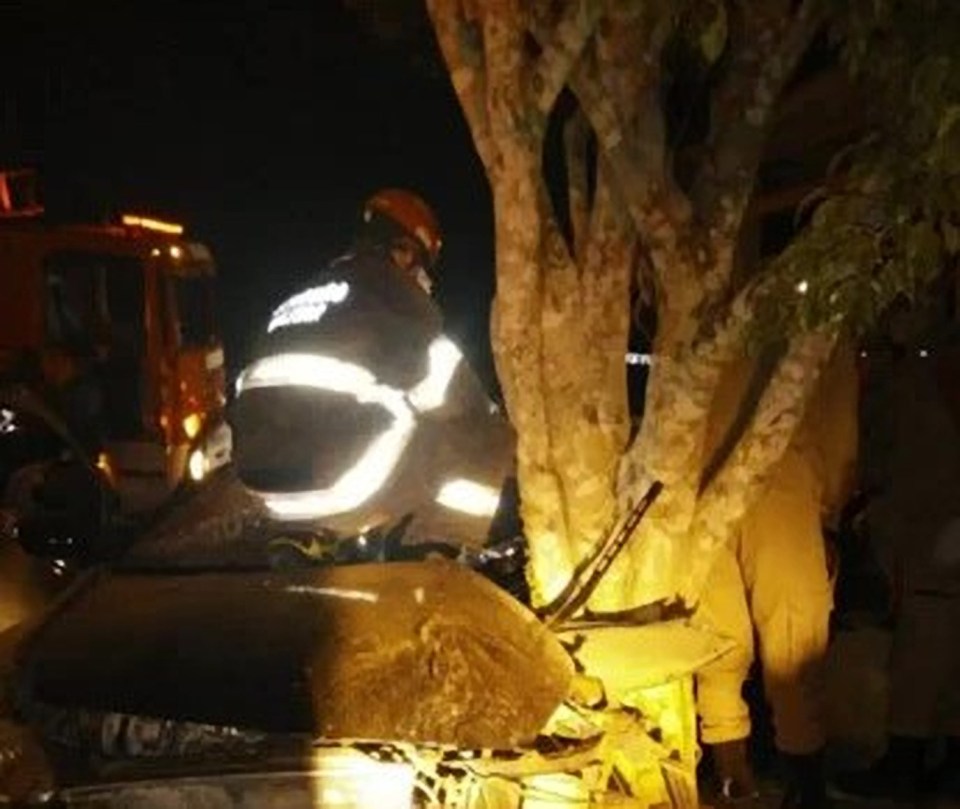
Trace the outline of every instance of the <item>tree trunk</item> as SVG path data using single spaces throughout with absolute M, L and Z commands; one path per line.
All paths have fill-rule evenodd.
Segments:
M 695 601 L 701 573 L 789 441 L 810 382 L 793 371 L 815 367 L 821 355 L 809 345 L 781 369 L 742 451 L 706 490 L 702 492 L 705 438 L 713 396 L 725 367 L 737 352 L 753 310 L 749 290 L 735 296 L 732 283 L 735 247 L 774 100 L 812 34 L 812 2 L 791 13 L 787 0 L 765 0 L 747 13 L 729 61 L 738 68 L 716 96 L 728 101 L 715 117 L 703 169 L 686 196 L 673 181 L 659 96 L 661 51 L 678 18 L 661 4 L 554 3 L 550 2 L 427 0 L 437 37 L 492 188 L 495 214 L 497 288 L 491 324 L 497 370 L 518 439 L 517 462 L 525 533 L 530 545 L 530 576 L 535 602 L 549 601 L 562 590 L 587 549 L 614 524 L 655 479 L 666 485 L 662 495 L 591 603 L 593 609 L 612 612 L 678 596 Z M 631 279 L 638 244 L 646 250 L 656 292 L 658 322 L 641 431 L 629 449 L 625 366 Z M 542 158 L 547 120 L 564 85 L 576 95 L 580 110 L 568 129 L 567 154 L 572 245 L 563 238 L 543 177 Z M 590 199 L 582 123 L 588 121 L 598 147 L 596 188 Z M 528 30 L 539 44 L 530 48 Z
M 510 270 L 508 277 L 499 276 L 493 323 L 498 366 L 511 416 L 520 433 L 518 471 L 523 500 L 522 517 L 531 548 L 531 579 L 537 602 L 552 600 L 566 584 L 578 559 L 610 528 L 616 517 L 615 474 L 627 439 L 629 422 L 623 360 L 629 322 L 629 277 L 634 240 L 610 190 L 608 180 L 602 177 L 589 227 L 590 237 L 580 269 L 572 258 L 543 194 L 536 222 L 541 235 L 535 276 L 539 297 L 518 308 L 507 297 L 522 292 L 514 285 L 521 272 Z M 509 194 L 501 202 L 514 219 L 516 208 Z M 498 238 L 516 238 L 515 230 L 505 235 L 498 229 Z M 527 227 L 522 238 L 528 238 L 533 226 Z M 516 360 L 527 356 L 526 365 Z

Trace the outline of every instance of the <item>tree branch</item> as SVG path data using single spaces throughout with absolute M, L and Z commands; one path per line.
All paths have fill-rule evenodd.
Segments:
M 516 150 L 538 151 L 543 129 L 540 116 L 536 115 L 527 92 L 528 85 L 525 79 L 528 71 L 524 49 L 525 30 L 518 0 L 484 0 L 482 12 L 483 42 L 487 72 L 487 111 L 494 140 L 499 145 L 501 157 L 507 159 Z
M 667 327 L 658 331 L 650 374 L 643 428 L 626 454 L 621 469 L 620 491 L 625 500 L 635 495 L 638 483 L 649 482 L 643 470 L 652 468 L 654 476 L 672 483 L 687 475 L 697 475 L 697 481 L 689 481 L 692 490 L 696 490 L 701 472 L 707 415 L 721 375 L 743 345 L 745 334 L 753 319 L 758 285 L 750 285 L 742 290 L 730 303 L 712 333 L 701 333 L 672 357 Z M 664 433 L 675 435 L 676 440 L 664 447 L 661 440 Z
M 789 446 L 803 417 L 819 376 L 835 348 L 838 338 L 837 329 L 825 329 L 794 337 L 760 398 L 747 430 L 717 474 L 702 493 L 691 529 L 700 546 L 692 562 L 685 599 L 689 604 L 696 600 L 713 558 L 712 551 L 727 541 L 731 530 L 742 519 L 757 493 Z
M 625 144 L 645 181 L 645 186 L 632 185 L 625 193 L 636 193 L 635 189 L 646 188 L 653 207 L 647 211 L 644 224 L 634 218 L 637 229 L 655 251 L 658 246 L 690 235 L 686 227 L 691 215 L 687 198 L 674 182 L 669 166 L 665 118 L 660 96 L 662 51 L 675 26 L 675 16 L 669 5 L 648 2 L 637 9 L 628 4 L 613 7 L 596 36 L 595 61 L 583 60 L 578 80 L 592 73 L 591 80 L 600 86 L 618 114 Z M 661 254 L 653 264 L 661 272 L 668 264 Z M 670 234 L 671 239 L 651 238 L 651 233 Z M 636 200 L 631 204 L 635 212 L 640 200 Z
M 492 139 L 492 134 L 486 106 L 486 76 L 483 48 L 478 27 L 466 19 L 460 0 L 427 0 L 427 7 L 439 45 L 450 74 L 452 83 L 472 135 L 475 147 L 488 173 L 495 168 L 497 161 L 497 151 Z
M 690 220 L 690 210 L 688 201 L 666 176 L 661 161 L 646 162 L 642 160 L 643 152 L 600 81 L 595 67 L 582 57 L 571 72 L 568 83 L 578 99 L 597 136 L 600 147 L 618 180 L 619 191 L 632 219 L 648 244 L 673 248 L 677 240 L 676 231 Z M 541 21 L 534 19 L 531 23 L 533 35 L 541 43 L 548 40 L 550 35 Z
M 764 2 L 741 3 L 740 23 L 737 27 L 726 80 L 713 96 L 713 122 L 706 158 L 692 193 L 696 209 L 708 226 L 717 227 L 724 236 L 731 236 L 738 231 L 758 170 L 772 112 L 786 84 L 793 74 L 821 21 L 820 0 L 805 0 L 791 16 L 787 0 L 768 0 Z
M 589 366 L 596 375 L 588 381 L 597 407 L 599 426 L 616 445 L 618 455 L 622 453 L 629 435 L 629 420 L 627 386 L 624 358 L 629 339 L 631 277 L 638 248 L 636 232 L 620 201 L 608 164 L 602 163 L 598 168 L 597 188 L 589 226 L 590 230 L 582 260 L 583 316 L 586 334 L 590 335 L 585 350 L 593 353 L 593 359 Z
M 549 34 L 540 42 L 542 50 L 533 78 L 533 84 L 538 111 L 543 115 L 548 115 L 552 109 L 569 76 L 593 33 L 604 9 L 604 0 L 574 0 L 566 5 L 563 13 Z

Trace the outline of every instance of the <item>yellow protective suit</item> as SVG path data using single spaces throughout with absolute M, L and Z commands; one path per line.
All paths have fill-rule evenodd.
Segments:
M 754 637 L 756 633 L 767 696 L 773 713 L 777 748 L 786 753 L 802 755 L 814 752 L 824 745 L 823 675 L 832 597 L 822 526 L 835 518 L 852 490 L 856 467 L 858 386 L 854 354 L 848 345 L 839 346 L 819 381 L 793 441 L 773 471 L 761 495 L 745 517 L 732 546 L 717 558 L 698 610 L 698 619 L 737 644 L 733 651 L 698 673 L 698 707 L 703 741 L 710 745 L 749 737 L 751 719 L 741 691 L 754 657 Z M 759 390 L 768 371 L 746 361 L 730 371 L 717 393 L 706 448 L 715 453 L 739 431 L 738 414 L 749 408 L 750 389 Z

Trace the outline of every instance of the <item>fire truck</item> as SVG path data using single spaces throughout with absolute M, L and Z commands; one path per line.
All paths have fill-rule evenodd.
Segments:
M 29 170 L 0 171 L 0 509 L 23 511 L 23 497 L 36 499 L 37 481 L 52 476 L 63 484 L 77 479 L 77 464 L 87 468 L 108 491 L 118 513 L 136 516 L 153 512 L 180 490 L 201 481 L 231 459 L 231 436 L 224 417 L 226 387 L 223 346 L 214 319 L 215 264 L 207 247 L 184 237 L 184 227 L 139 213 L 126 214 L 107 224 L 69 224 L 48 222 L 38 201 L 36 175 Z M 60 487 L 68 500 L 75 499 L 69 485 Z

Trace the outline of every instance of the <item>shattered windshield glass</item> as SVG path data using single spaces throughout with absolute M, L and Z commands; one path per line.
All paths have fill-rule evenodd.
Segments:
M 348 564 L 437 559 L 454 560 L 477 571 L 525 605 L 531 601 L 525 573 L 526 543 L 519 531 L 508 531 L 502 539 L 484 544 L 467 545 L 451 540 L 426 540 L 418 533 L 420 524 L 412 517 L 360 535 L 338 535 L 310 523 L 282 525 L 267 513 L 261 501 L 244 488 L 230 468 L 222 471 L 191 497 L 171 510 L 129 547 L 115 564 L 118 569 L 131 571 L 290 570 Z
M 269 518 L 259 501 L 247 492 L 231 472 L 227 470 L 214 478 L 186 501 L 171 509 L 130 547 L 118 564 L 120 568 L 177 569 L 222 568 L 231 569 L 267 568 L 271 566 L 271 542 L 282 537 L 284 530 Z

